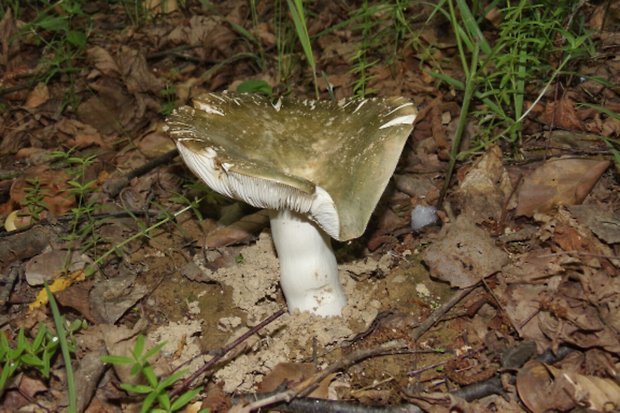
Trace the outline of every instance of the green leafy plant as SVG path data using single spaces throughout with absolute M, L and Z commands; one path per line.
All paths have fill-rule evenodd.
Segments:
M 86 156 L 77 156 L 73 155 L 73 151 L 55 151 L 51 154 L 53 161 L 59 161 L 71 178 L 68 182 L 70 188 L 69 193 L 75 197 L 76 202 L 76 206 L 71 210 L 72 216 L 70 233 L 65 236 L 65 240 L 74 242 L 79 245 L 82 252 L 91 251 L 96 252 L 97 247 L 103 240 L 97 230 L 99 223 L 94 215 L 97 204 L 92 200 L 92 196 L 96 189 L 96 181 L 86 179 L 88 168 L 96 161 L 96 155 Z
M 150 15 L 149 10 L 145 6 L 144 0 L 119 0 L 123 7 L 126 15 L 133 26 L 139 26 L 145 23 L 149 19 Z
M 70 85 L 65 95 L 65 105 L 75 103 L 75 94 L 73 88 L 73 74 L 80 70 L 74 62 L 83 57 L 86 48 L 90 29 L 87 26 L 88 19 L 83 10 L 84 0 L 64 0 L 52 3 L 42 2 L 44 7 L 38 12 L 34 19 L 21 27 L 19 35 L 31 37 L 36 44 L 43 46 L 43 51 L 38 70 L 39 74 L 35 80 L 47 83 L 53 78 L 60 74 L 67 74 L 70 81 Z
M 23 204 L 34 221 L 38 221 L 41 217 L 42 213 L 47 210 L 47 206 L 44 200 L 45 190 L 42 186 L 41 181 L 39 177 L 35 177 L 26 180 L 27 186 L 25 190 L 25 196 Z
M 79 320 L 67 324 L 59 313 L 57 306 L 52 310 L 57 330 L 57 335 L 50 331 L 43 322 L 38 325 L 34 338 L 30 339 L 26 336 L 24 329 L 19 329 L 14 340 L 10 341 L 5 332 L 0 332 L 0 396 L 2 395 L 11 379 L 17 372 L 34 370 L 45 379 L 49 379 L 52 365 L 60 347 L 66 348 L 66 352 L 65 365 L 71 365 L 67 361 L 71 353 L 75 353 L 75 340 L 66 338 L 83 327 L 83 322 Z M 62 349 L 64 357 L 65 350 Z
M 119 387 L 130 394 L 144 396 L 140 412 L 166 413 L 180 410 L 202 391 L 202 387 L 189 390 L 176 397 L 171 397 L 168 393 L 169 388 L 183 378 L 186 374 L 187 370 L 180 370 L 165 378 L 158 378 L 149 360 L 160 353 L 165 343 L 161 343 L 148 350 L 145 349 L 145 336 L 138 335 L 130 356 L 116 355 L 108 355 L 101 358 L 103 362 L 116 365 L 131 365 L 130 373 L 144 380 L 146 384 L 138 384 L 122 383 Z M 207 412 L 204 408 L 201 412 Z
M 13 345 L 9 340 L 4 332 L 0 332 L 0 361 L 2 370 L 0 374 L 0 395 L 3 393 L 10 379 L 14 376 L 16 372 L 25 369 L 30 368 L 34 369 L 45 378 L 49 378 L 51 367 L 51 362 L 57 352 L 59 343 L 57 337 L 52 334 L 44 324 L 39 324 L 35 337 L 31 341 L 27 338 L 23 329 L 19 329 Z
M 472 97 L 483 103 L 472 113 L 482 127 L 481 132 L 469 153 L 477 151 L 502 138 L 518 147 L 521 141 L 521 124 L 526 114 L 524 98 L 527 92 L 526 85 L 538 86 L 541 98 L 546 89 L 572 60 L 592 51 L 589 34 L 579 27 L 573 32 L 564 28 L 566 19 L 573 11 L 574 2 L 550 3 L 544 0 L 507 2 L 500 10 L 502 19 L 496 40 L 492 43 L 486 39 L 480 27 L 481 17 L 477 17 L 465 0 L 441 0 L 437 5 L 431 18 L 437 13 L 442 13 L 450 22 L 457 42 L 458 54 L 465 77 L 465 82 L 438 72 L 431 74 L 459 90 L 465 91 L 468 82 L 474 82 Z M 478 53 L 474 62 L 473 55 L 477 47 Z M 473 69 L 475 76 L 470 76 Z M 482 16 L 485 11 L 479 11 Z
M 161 114 L 165 116 L 169 116 L 177 105 L 175 100 L 176 98 L 176 88 L 172 84 L 167 84 L 160 92 L 160 96 L 162 100 L 161 111 L 160 109 Z
M 262 94 L 266 96 L 273 96 L 273 89 L 266 81 L 262 80 L 258 80 L 250 79 L 252 80 L 247 80 L 241 83 L 237 87 L 237 92 L 242 93 L 257 93 Z
M 501 139 L 511 143 L 515 149 L 521 147 L 521 122 L 544 95 L 548 88 L 569 62 L 590 50 L 588 34 L 581 31 L 576 35 L 563 28 L 564 20 L 573 10 L 563 3 L 558 7 L 552 7 L 543 0 L 534 1 L 520 0 L 515 3 L 510 2 L 501 10 L 503 18 L 498 37 L 493 44 L 486 39 L 480 27 L 479 20 L 465 0 L 440 0 L 429 20 L 437 13 L 442 13 L 450 22 L 456 41 L 458 53 L 465 79 L 460 80 L 441 73 L 430 73 L 435 77 L 464 92 L 462 107 L 452 145 L 446 180 L 438 201 L 440 205 L 448 187 L 457 159 L 462 159 Z M 471 147 L 461 152 L 461 140 L 469 114 L 469 106 L 475 98 L 482 103 L 471 113 L 481 127 Z M 527 84 L 538 85 L 538 96 L 526 111 L 524 101 Z M 562 45 L 558 47 L 558 39 L 564 39 Z M 554 65 L 550 64 L 554 59 L 559 62 Z M 483 16 L 484 12 L 475 7 Z
M 357 10 L 354 19 L 360 21 L 356 28 L 361 33 L 362 39 L 352 59 L 353 66 L 351 71 L 356 77 L 353 89 L 354 94 L 359 97 L 363 97 L 376 91 L 368 88 L 368 83 L 372 78 L 368 71 L 379 62 L 378 58 L 370 62 L 368 56 L 372 47 L 372 38 L 375 34 L 376 25 L 372 20 L 373 8 L 370 8 L 367 0 L 364 0 L 361 7 Z

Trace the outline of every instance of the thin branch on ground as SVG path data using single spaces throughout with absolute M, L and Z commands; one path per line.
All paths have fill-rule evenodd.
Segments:
M 186 379 L 177 387 L 170 392 L 170 397 L 174 397 L 189 388 L 192 383 L 200 376 L 206 372 L 221 360 L 229 352 L 251 336 L 281 316 L 285 313 L 285 309 L 281 309 L 276 312 L 258 324 L 224 347 L 211 359 L 189 377 Z
M 141 166 L 131 171 L 122 177 L 110 179 L 104 183 L 103 189 L 109 196 L 113 198 L 117 196 L 124 187 L 127 186 L 132 179 L 139 177 L 149 172 L 159 166 L 167 164 L 178 155 L 178 150 L 175 148 L 147 162 Z
M 478 284 L 459 291 L 445 303 L 434 311 L 428 318 L 412 331 L 410 336 L 413 340 L 417 340 L 432 327 L 453 307 L 469 294 L 472 290 L 476 288 Z

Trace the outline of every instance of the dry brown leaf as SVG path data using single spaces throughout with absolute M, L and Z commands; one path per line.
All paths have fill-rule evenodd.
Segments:
M 603 173 L 609 167 L 610 162 L 605 160 L 561 158 L 547 160 L 532 173 L 524 178 L 523 183 L 519 189 L 516 214 L 530 216 L 537 212 L 545 212 L 559 205 L 569 205 L 580 204 L 586 197 Z
M 175 148 L 173 141 L 166 135 L 158 131 L 155 131 L 144 136 L 137 144 L 138 149 L 148 158 L 153 158 L 161 155 Z
M 563 394 L 547 368 L 544 364 L 538 361 L 533 360 L 528 362 L 518 371 L 516 385 L 519 396 L 528 409 L 535 413 L 541 413 L 554 410 L 567 411 L 575 407 L 575 403 Z
M 74 119 L 63 118 L 58 122 L 56 124 L 56 129 L 61 132 L 69 136 L 69 138 L 66 143 L 68 146 L 78 148 L 85 148 L 94 145 L 106 148 L 108 146 L 103 140 L 101 136 L 93 126 L 86 124 Z
M 90 290 L 95 282 L 91 278 L 89 280 L 71 285 L 70 287 L 56 294 L 55 296 L 58 302 L 64 307 L 74 309 L 85 318 L 85 319 L 94 324 L 100 321 L 99 319 L 92 314 L 88 298 Z
M 100 281 L 94 287 L 90 292 L 89 297 L 90 305 L 93 315 L 102 322 L 109 323 L 114 323 L 120 319 L 126 312 L 148 293 L 148 289 L 146 285 L 136 282 L 136 274 L 129 273 L 122 276 Z
M 69 189 L 67 182 L 69 179 L 68 175 L 62 170 L 51 170 L 48 165 L 37 165 L 27 170 L 23 176 L 15 180 L 11 186 L 10 193 L 10 201 L 14 207 L 16 205 L 21 205 L 25 203 L 26 196 L 28 189 L 32 187 L 28 180 L 36 178 L 39 180 L 41 191 L 46 208 L 52 215 L 57 216 L 63 215 L 71 209 L 75 203 L 74 197 L 70 196 L 68 191 Z
M 248 241 L 263 228 L 269 224 L 269 217 L 266 211 L 260 211 L 246 216 L 238 221 L 228 226 L 216 229 L 208 234 L 205 241 L 205 247 L 210 248 L 217 248 L 242 243 Z
M 136 109 L 136 104 L 134 99 L 124 91 L 123 87 L 116 80 L 106 79 L 101 79 L 95 83 L 91 84 L 91 88 L 97 92 L 96 96 L 92 96 L 81 103 L 78 107 L 77 111 L 79 119 L 84 123 L 92 126 L 98 130 L 102 135 L 109 135 L 122 133 L 130 124 L 135 117 L 139 115 Z
M 99 46 L 95 46 L 87 49 L 87 55 L 90 60 L 92 60 L 95 66 L 99 71 L 105 75 L 115 77 L 120 74 L 120 70 L 116 62 L 110 53 L 105 49 Z
M 560 99 L 549 103 L 544 107 L 544 112 L 540 117 L 540 121 L 549 126 L 553 126 L 561 129 L 574 130 L 581 130 L 583 125 L 581 120 L 578 118 L 573 101 L 567 94 Z
M 449 282 L 452 287 L 465 288 L 474 285 L 484 277 L 501 270 L 507 261 L 507 254 L 497 247 L 487 232 L 473 224 L 468 217 L 460 215 L 453 224 L 446 225 L 441 234 L 440 239 L 427 248 L 423 254 L 423 260 L 429 267 L 432 276 L 441 280 Z
M 178 10 L 177 0 L 144 0 L 144 7 L 148 10 L 155 13 L 168 14 Z
M 9 61 L 9 51 L 11 46 L 15 48 L 19 42 L 19 37 L 12 36 L 16 30 L 15 21 L 12 14 L 12 7 L 7 7 L 3 16 L 0 22 L 0 41 L 2 54 L 0 56 L 0 64 L 5 67 Z
M 542 284 L 529 284 L 507 283 L 503 282 L 493 290 L 506 314 L 510 319 L 511 323 L 519 333 L 519 337 L 534 341 L 541 352 L 549 348 L 550 342 L 541 329 L 538 322 L 538 318 L 541 306 L 539 296 L 546 291 L 551 290 L 553 292 L 555 289 Z
M 259 385 L 259 392 L 269 392 L 276 391 L 282 384 L 286 384 L 288 388 L 293 387 L 306 380 L 311 379 L 313 375 L 318 372 L 312 363 L 297 363 L 283 362 L 278 364 L 267 374 Z M 329 384 L 333 379 L 335 375 L 331 375 L 322 380 L 318 387 L 307 396 L 311 397 L 327 399 L 328 395 L 328 388 Z
M 476 223 L 481 223 L 487 221 L 498 222 L 506 205 L 506 202 L 512 193 L 512 185 L 508 174 L 503 166 L 501 149 L 497 146 L 493 146 L 480 158 L 474 164 L 466 173 L 456 193 L 458 201 L 464 214 L 471 218 Z
M 29 94 L 24 105 L 25 108 L 32 109 L 36 108 L 40 106 L 49 100 L 50 96 L 48 86 L 44 83 L 38 83 L 34 88 Z
M 583 375 L 573 371 L 562 370 L 537 361 L 529 361 L 519 372 L 517 376 L 517 388 L 519 395 L 526 406 L 534 413 L 543 412 L 552 410 L 567 411 L 577 407 L 585 407 L 592 411 L 616 411 L 620 406 L 620 385 L 611 379 Z
M 18 388 L 21 393 L 31 398 L 32 398 L 37 394 L 41 392 L 47 391 L 49 387 L 45 382 L 38 378 L 27 375 L 22 375 L 19 381 Z
M 35 256 L 26 262 L 24 271 L 27 283 L 31 286 L 42 286 L 45 281 L 49 282 L 67 270 L 70 272 L 81 270 L 92 261 L 87 255 L 64 250 L 52 250 Z
M 123 80 L 128 91 L 133 94 L 140 93 L 152 93 L 157 96 L 164 86 L 162 80 L 154 75 L 149 66 L 143 53 L 139 51 L 123 45 L 117 58 L 117 63 L 120 67 Z

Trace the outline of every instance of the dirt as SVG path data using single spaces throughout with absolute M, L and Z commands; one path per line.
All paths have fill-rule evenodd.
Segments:
M 33 342 L 39 325 L 57 331 L 42 282 L 49 283 L 65 320 L 78 329 L 67 334 L 76 347 L 71 359 L 78 381 L 79 411 L 120 413 L 138 411 L 144 398 L 125 390 L 123 383 L 147 383 L 127 364 L 111 366 L 100 359 L 103 354 L 132 357 L 140 336 L 147 337 L 146 349 L 163 344 L 160 354 L 147 361 L 160 381 L 181 370 L 184 378 L 206 366 L 210 368 L 190 383 L 178 381 L 164 390 L 172 397 L 193 388 L 200 388 L 185 411 L 248 412 L 241 395 L 254 401 L 264 389 L 293 402 L 306 402 L 303 385 L 316 384 L 312 397 L 317 411 L 350 408 L 391 407 L 429 411 L 554 411 L 618 409 L 620 274 L 620 62 L 617 52 L 620 6 L 614 1 L 576 2 L 536 73 L 555 68 L 567 56 L 565 30 L 586 27 L 594 54 L 576 53 L 546 88 L 548 77 L 525 82 L 523 111 L 529 110 L 515 137 L 499 136 L 503 121 L 479 116 L 486 107 L 477 97 L 471 104 L 454 174 L 447 176 L 450 153 L 464 105 L 463 91 L 438 76 L 464 81 L 460 51 L 445 16 L 421 2 L 367 2 L 392 7 L 357 20 L 361 2 L 304 2 L 319 75 L 318 90 L 321 100 L 354 96 L 363 77 L 368 96 L 402 96 L 417 105 L 418 115 L 392 179 L 361 238 L 334 245 L 348 302 L 341 317 L 323 318 L 304 313 L 283 314 L 260 329 L 257 325 L 287 307 L 280 290 L 278 261 L 270 238 L 268 213 L 219 196 L 200 184 L 174 152 L 175 145 L 163 128 L 170 112 L 206 92 L 233 91 L 245 81 L 263 80 L 276 96 L 315 97 L 312 75 L 286 8 L 289 2 L 208 1 L 170 1 L 141 17 L 122 7 L 126 2 L 58 2 L 45 10 L 25 1 L 18 14 L 5 12 L 0 20 L 0 216 L 4 224 L 0 241 L 0 347 Z M 67 394 L 66 363 L 59 354 L 50 359 L 49 371 L 23 364 L 0 393 L 0 411 L 63 411 Z M 500 41 L 502 18 L 497 7 L 479 18 L 482 35 L 491 43 Z M 411 213 L 418 206 L 438 208 L 434 226 L 412 230 Z M 368 48 L 361 30 L 372 23 L 379 46 Z M 66 37 L 82 30 L 87 39 L 86 47 L 78 51 Z M 404 16 L 411 30 L 397 33 L 395 16 Z M 492 82 L 499 64 L 477 68 Z M 83 15 L 63 7 L 78 3 Z M 56 17 L 51 25 L 38 25 L 45 17 Z M 254 333 L 232 346 L 246 331 Z M 487 93 L 482 83 L 475 92 Z M 7 371 L 0 355 L 0 371 Z
M 434 308 L 449 291 L 445 286 L 431 281 L 420 263 L 409 263 L 407 259 L 397 259 L 391 252 L 341 264 L 338 269 L 349 301 L 341 317 L 320 317 L 305 313 L 285 314 L 243 345 L 243 351 L 216 371 L 216 379 L 223 382 L 225 392 L 250 392 L 278 363 L 313 360 L 317 355 L 332 352 L 346 340 L 367 329 L 380 312 L 390 309 L 404 311 L 413 316 L 417 316 L 419 307 Z M 147 302 L 148 308 L 157 310 L 170 323 L 149 333 L 148 337 L 154 342 L 167 341 L 166 350 L 176 352 L 175 364 L 222 347 L 285 305 L 279 286 L 279 266 L 269 232 L 264 231 L 254 244 L 237 249 L 234 253 L 240 260 L 213 271 L 205 267 L 203 255 L 194 255 L 194 261 L 201 269 L 209 283 L 195 283 L 178 275 L 165 279 L 158 287 L 158 291 L 166 291 L 165 297 L 177 297 L 169 301 L 155 293 Z

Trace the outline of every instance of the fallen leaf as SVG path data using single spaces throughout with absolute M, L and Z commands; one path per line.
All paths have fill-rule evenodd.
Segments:
M 581 223 L 586 226 L 599 238 L 609 244 L 620 243 L 620 215 L 603 209 L 595 205 L 574 205 L 567 208 L 571 214 Z
M 205 241 L 205 247 L 210 248 L 217 248 L 246 242 L 263 228 L 268 225 L 269 219 L 267 211 L 261 211 L 245 216 L 238 221 L 228 226 L 216 229 L 208 234 Z
M 95 67 L 102 73 L 108 76 L 117 76 L 120 74 L 120 70 L 116 62 L 110 53 L 105 49 L 99 46 L 95 46 L 88 49 L 86 53 L 89 59 L 93 61 Z
M 81 314 L 85 319 L 94 324 L 100 321 L 99 319 L 92 314 L 88 297 L 91 289 L 93 287 L 94 281 L 90 279 L 86 281 L 74 284 L 62 291 L 60 291 L 54 296 L 63 307 L 72 308 Z
M 92 261 L 88 256 L 74 251 L 60 250 L 52 250 L 33 257 L 26 262 L 24 271 L 27 283 L 31 286 L 41 286 L 45 281 L 49 282 L 61 274 L 66 271 L 71 272 L 82 270 Z
M 516 385 L 518 393 L 523 403 L 534 413 L 541 413 L 549 411 L 568 411 L 577 406 L 570 398 L 565 396 L 558 387 L 550 372 L 544 364 L 538 361 L 530 360 L 518 371 Z
M 148 288 L 144 285 L 136 282 L 137 275 L 133 274 L 125 274 L 123 276 L 100 281 L 91 290 L 89 296 L 89 301 L 93 315 L 103 322 L 110 323 L 114 323 L 120 319 L 126 312 L 148 293 Z
M 85 280 L 85 275 L 83 271 L 77 271 L 66 276 L 62 276 L 55 279 L 49 286 L 50 292 L 55 293 L 61 291 L 67 288 L 77 282 Z M 33 302 L 28 305 L 29 313 L 40 307 L 48 304 L 48 298 L 47 293 L 45 289 L 41 289 Z
M 546 212 L 559 205 L 569 205 L 580 204 L 586 197 L 603 173 L 609 167 L 610 162 L 605 160 L 562 158 L 557 158 L 546 161 L 529 175 L 525 177 L 518 192 L 516 214 L 530 216 L 537 212 Z
M 156 131 L 148 134 L 138 141 L 137 146 L 140 151 L 148 158 L 153 158 L 162 155 L 175 148 L 173 141 L 165 134 L 159 131 Z
M 600 412 L 617 410 L 620 406 L 620 385 L 611 379 L 583 375 L 576 372 L 556 368 L 537 361 L 530 361 L 517 373 L 517 388 L 519 396 L 526 406 L 534 413 L 545 412 L 552 410 L 567 411 L 577 407 L 586 407 L 590 411 L 596 411 Z
M 178 10 L 177 0 L 144 0 L 144 6 L 148 10 L 154 13 L 168 14 Z
M 566 93 L 561 99 L 550 102 L 544 107 L 544 112 L 540 117 L 540 121 L 545 124 L 557 128 L 571 130 L 582 130 L 582 121 L 578 118 L 573 100 Z
M 36 108 L 40 106 L 49 100 L 50 96 L 48 86 L 44 83 L 38 83 L 34 88 L 29 94 L 24 105 L 25 108 L 32 109 Z
M 507 261 L 507 254 L 497 247 L 487 232 L 473 224 L 468 217 L 460 215 L 453 224 L 446 225 L 440 235 L 440 239 L 434 242 L 423 252 L 423 260 L 428 265 L 431 275 L 436 278 L 450 283 L 454 287 L 464 288 L 474 285 L 484 277 L 501 270 Z
M 511 208 L 506 203 L 512 193 L 512 186 L 509 175 L 503 166 L 501 149 L 497 146 L 493 146 L 481 157 L 475 163 L 466 173 L 456 192 L 456 199 L 461 207 L 462 213 L 466 215 L 476 223 L 481 223 L 486 221 L 499 222 L 502 213 L 505 208 Z

